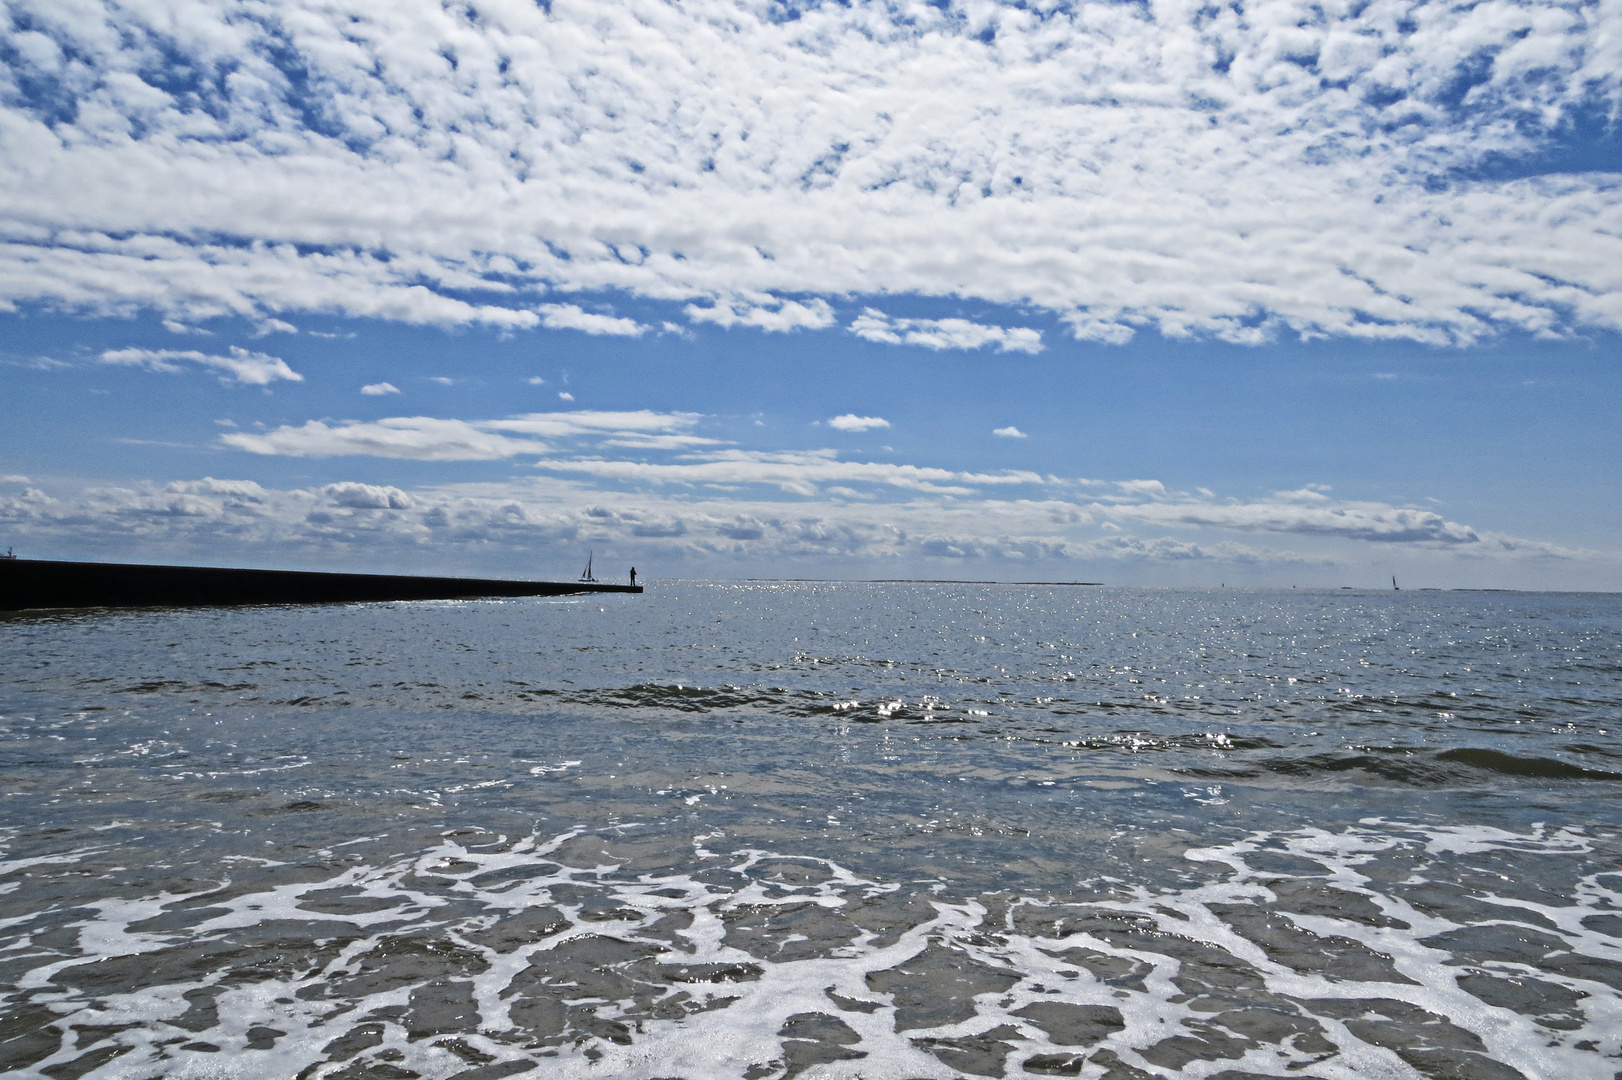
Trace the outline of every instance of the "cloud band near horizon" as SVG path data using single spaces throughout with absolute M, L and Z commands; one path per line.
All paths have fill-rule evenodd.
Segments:
M 1362 565 L 1421 565 L 1434 574 L 1460 576 L 1473 565 L 1534 569 L 1617 561 L 1617 554 L 1575 550 L 1471 529 L 1430 511 L 1364 502 L 1304 501 L 1287 492 L 1248 503 L 1172 493 L 1168 498 L 1089 503 L 1051 490 L 1031 498 L 914 496 L 903 502 L 848 500 L 810 502 L 696 490 L 678 496 L 655 490 L 604 492 L 573 480 L 548 478 L 406 489 L 348 481 L 281 490 L 250 481 L 213 479 L 81 488 L 52 495 L 22 476 L 0 477 L 0 524 L 23 545 L 113 556 L 135 544 L 145 553 L 183 557 L 228 546 L 238 560 L 256 557 L 286 566 L 365 559 L 368 565 L 464 566 L 485 573 L 546 558 L 571 560 L 581 544 L 668 568 L 874 564 L 960 566 L 967 562 L 1058 567 L 1149 568 L 1158 581 L 1172 564 L 1224 565 L 1269 575 L 1290 567 L 1319 574 Z M 1147 489 L 1145 482 L 1091 483 L 1120 501 Z M 1234 534 L 1266 537 L 1261 546 Z

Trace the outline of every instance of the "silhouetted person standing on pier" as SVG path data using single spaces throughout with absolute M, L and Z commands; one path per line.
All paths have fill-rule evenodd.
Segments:
M 633 566 L 630 570 L 630 585 L 634 588 L 636 585 L 637 574 L 636 570 Z

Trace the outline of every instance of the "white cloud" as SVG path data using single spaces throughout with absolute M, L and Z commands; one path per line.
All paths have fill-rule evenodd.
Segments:
M 207 354 L 193 350 L 153 350 L 134 347 L 104 351 L 98 359 L 105 364 L 141 367 L 154 372 L 173 373 L 183 370 L 177 360 L 222 370 L 227 373 L 220 377 L 222 382 L 243 385 L 264 386 L 278 380 L 301 382 L 304 377 L 290 368 L 282 359 L 232 346 L 226 356 Z
M 915 345 L 937 350 L 952 349 L 974 349 L 993 344 L 1002 352 L 1017 351 L 1035 354 L 1043 350 L 1040 331 L 1028 328 L 1012 328 L 982 324 L 956 318 L 932 320 L 891 318 L 877 309 L 868 308 L 851 323 L 850 331 L 865 339 L 882 343 Z
M 567 402 L 573 402 L 575 399 L 573 394 L 565 391 L 560 391 L 557 395 L 560 400 Z
M 768 452 L 732 449 L 698 452 L 678 462 L 654 462 L 589 458 L 546 458 L 536 462 L 537 468 L 619 481 L 718 487 L 772 485 L 791 495 L 816 496 L 825 485 L 857 483 L 943 495 L 972 495 L 979 486 L 1040 484 L 1044 478 L 1035 473 L 1022 471 L 978 473 L 903 464 L 839 461 L 835 450 Z
M 992 433 L 996 436 L 1005 438 L 1024 439 L 1028 437 L 1026 433 L 1014 426 L 1010 426 L 994 429 Z
M 631 318 L 617 317 L 587 312 L 576 304 L 553 304 L 540 306 L 544 325 L 550 329 L 575 329 L 592 335 L 639 336 L 650 329 Z
M 524 414 L 503 420 L 483 422 L 481 426 L 494 430 L 518 432 L 535 436 L 559 438 L 608 434 L 620 436 L 641 435 L 686 431 L 695 425 L 703 416 L 695 413 L 663 413 L 650 410 L 605 411 L 600 410 L 578 410 L 566 412 Z
M 869 417 L 852 414 L 843 414 L 827 421 L 828 426 L 844 432 L 862 432 L 874 429 L 888 428 L 891 426 L 888 420 L 878 417 Z
M 1121 312 L 1117 309 L 1107 308 L 1103 310 L 1072 311 L 1065 314 L 1062 319 L 1070 326 L 1072 335 L 1077 339 L 1115 345 L 1125 344 L 1135 336 L 1135 327 L 1128 321 L 1124 321 Z M 1133 320 L 1140 323 L 1146 323 L 1150 320 L 1140 315 Z
M 345 421 L 333 423 L 312 420 L 300 426 L 285 425 L 264 433 L 230 432 L 220 435 L 222 444 L 261 455 L 300 457 L 369 456 L 407 460 L 444 461 L 496 460 L 523 454 L 544 454 L 552 448 L 540 439 L 603 438 L 625 440 L 682 435 L 701 418 L 696 414 L 643 411 L 581 411 L 565 413 L 533 413 L 492 421 L 469 421 L 423 417 L 391 417 L 372 422 Z M 675 445 L 692 445 L 685 439 Z
M 256 482 L 245 480 L 221 480 L 210 477 L 194 481 L 176 481 L 165 486 L 164 492 L 206 496 L 219 496 L 226 500 L 226 505 L 263 503 L 271 496 L 271 492 Z
M 723 445 L 723 440 L 691 435 L 628 435 L 604 440 L 601 445 L 606 448 L 611 447 L 633 449 L 674 450 Z
M 532 376 L 525 381 L 530 385 L 540 386 L 541 385 L 545 385 L 547 380 L 545 378 L 538 376 Z
M 525 453 L 544 453 L 549 449 L 545 444 L 523 439 L 515 439 L 482 430 L 468 422 L 421 417 L 400 417 L 365 423 L 346 422 L 330 425 L 321 421 L 310 421 L 299 427 L 283 426 L 262 434 L 231 432 L 219 436 L 223 444 L 261 455 L 304 457 L 367 456 L 428 461 L 494 460 Z
M 1168 493 L 1162 481 L 1137 479 L 1136 480 L 1118 481 L 1113 484 L 1122 494 L 1118 498 L 1136 499 L 1141 498 L 1159 499 L 1167 497 Z
M 385 382 L 364 385 L 359 393 L 369 396 L 382 396 L 402 393 L 399 389 L 390 383 Z
M 685 312 L 692 322 L 710 322 L 729 328 L 735 325 L 751 326 L 770 332 L 784 332 L 800 329 L 821 329 L 835 322 L 833 310 L 825 300 L 815 299 L 805 302 L 766 298 L 757 303 L 745 300 L 718 300 L 709 306 L 687 305 Z
M 448 387 L 455 385 L 456 380 L 449 377 L 439 376 L 430 376 L 426 380 L 441 386 Z
M 411 509 L 415 501 L 401 489 L 390 486 L 376 486 L 351 482 L 328 484 L 321 490 L 335 505 L 358 509 L 387 509 L 398 510 Z
M 1142 524 L 1195 526 L 1247 532 L 1316 534 L 1372 542 L 1454 545 L 1480 545 L 1484 539 L 1474 528 L 1447 520 L 1433 511 L 1369 502 L 1311 503 L 1295 498 L 1284 500 L 1229 504 L 1175 500 L 1100 507 L 1101 512 L 1116 520 L 1131 520 Z
M 73 367 L 72 363 L 48 356 L 33 356 L 22 358 L 14 358 L 8 357 L 0 358 L 0 364 L 42 371 L 54 371 L 67 369 Z
M 928 295 L 1045 309 L 1086 340 L 1122 342 L 1140 328 L 1244 342 L 1287 334 L 1465 342 L 1504 328 L 1549 335 L 1622 324 L 1622 190 L 1608 174 L 1538 175 L 1537 152 L 1583 110 L 1610 115 L 1622 104 L 1622 37 L 1605 2 L 1392 0 L 1327 7 L 1304 0 L 1258 0 L 1243 7 L 842 3 L 776 6 L 716 0 L 675 7 L 632 0 L 467 6 L 408 0 L 337 5 L 285 0 L 248 19 L 235 4 L 153 0 L 140 4 L 30 5 L 29 27 L 7 27 L 0 136 L 0 303 L 106 314 L 153 310 L 179 324 L 223 316 L 262 321 L 307 311 L 435 325 L 550 326 L 634 336 L 647 327 L 564 303 L 532 307 L 536 292 L 623 292 L 763 329 L 816 323 L 818 297 Z M 869 330 L 936 347 L 973 347 L 977 323 L 906 326 L 877 315 Z M 1520 179 L 1466 179 L 1491 156 L 1527 162 Z M 1040 338 L 1003 336 L 980 344 L 1035 349 Z M 182 87 L 149 73 L 192 71 Z

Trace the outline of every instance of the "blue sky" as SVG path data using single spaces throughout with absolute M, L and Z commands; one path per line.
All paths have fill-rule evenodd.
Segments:
M 615 3 L 150 3 L 137 9 L 84 2 L 7 2 L 0 51 L 0 542 L 37 557 L 567 576 L 587 551 L 650 576 L 901 576 L 1261 584 L 1622 588 L 1618 346 L 1622 317 L 1622 166 L 1614 125 L 1622 73 L 1622 14 L 1598 3 L 1117 4 Z

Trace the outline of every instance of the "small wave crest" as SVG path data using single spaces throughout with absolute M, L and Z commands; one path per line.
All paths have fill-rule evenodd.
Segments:
M 1515 755 L 1488 748 L 1459 748 L 1440 752 L 1435 756 L 1438 761 L 1456 762 L 1476 768 L 1504 775 L 1553 779 L 1622 780 L 1622 773 L 1590 769 L 1559 760 L 1540 757 Z
M 1365 782 L 1427 787 L 1467 787 L 1493 782 L 1496 778 L 1513 777 L 1534 781 L 1622 781 L 1622 773 L 1592 769 L 1556 759 L 1514 754 L 1495 749 L 1466 747 L 1441 750 L 1426 747 L 1394 746 L 1289 756 L 1270 756 L 1261 763 L 1261 768 L 1271 773 L 1304 778 L 1354 775 Z M 1255 772 L 1238 763 L 1230 770 L 1203 770 L 1200 774 L 1238 778 Z

